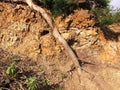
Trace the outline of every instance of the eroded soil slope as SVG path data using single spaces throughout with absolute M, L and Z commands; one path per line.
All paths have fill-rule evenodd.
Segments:
M 109 27 L 111 31 L 105 32 L 107 31 L 102 30 L 98 27 L 94 26 L 94 18 L 92 14 L 87 10 L 81 9 L 77 10 L 66 18 L 59 17 L 55 20 L 59 28 L 60 33 L 66 40 L 76 53 L 78 55 L 79 59 L 83 61 L 82 66 L 82 72 L 80 78 L 77 72 L 72 61 L 67 52 L 61 43 L 53 37 L 52 32 L 45 20 L 41 17 L 39 13 L 35 11 L 30 9 L 27 5 L 19 4 L 12 4 L 8 3 L 0 2 L 0 57 L 0 69 L 1 67 L 0 75 L 0 89 L 6 90 L 27 90 L 27 78 L 32 77 L 36 77 L 40 90 L 70 90 L 120 90 L 120 67 L 119 69 L 120 61 L 120 52 L 119 29 L 119 24 L 115 26 L 118 29 L 116 33 L 113 26 Z M 21 74 L 13 79 L 10 78 L 11 81 L 6 85 L 5 81 L 7 76 L 5 72 L 8 64 L 12 62 L 16 62 L 18 69 L 17 75 Z M 42 82 L 42 80 L 46 80 L 50 83 L 46 88 Z M 19 62 L 14 61 L 13 58 L 15 56 L 19 56 L 20 60 Z

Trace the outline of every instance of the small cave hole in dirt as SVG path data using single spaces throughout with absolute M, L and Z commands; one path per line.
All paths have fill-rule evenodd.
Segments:
M 42 36 L 48 34 L 50 32 L 47 30 L 44 30 L 40 33 Z
M 29 17 L 28 20 L 27 18 L 25 22 L 27 23 L 31 22 L 30 21 Z
M 72 45 L 76 42 L 78 41 L 73 38 L 69 40 L 68 39 L 68 44 L 71 45 Z

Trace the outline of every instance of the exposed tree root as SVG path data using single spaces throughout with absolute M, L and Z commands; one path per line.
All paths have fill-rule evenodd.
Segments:
M 18 1 L 22 2 L 26 2 L 30 7 L 31 8 L 39 12 L 40 12 L 40 13 L 46 21 L 51 28 L 52 30 L 53 28 L 53 36 L 63 44 L 65 48 L 68 52 L 73 61 L 73 63 L 74 63 L 76 68 L 77 68 L 79 76 L 81 73 L 81 67 L 79 63 L 79 59 L 78 58 L 71 48 L 65 40 L 60 34 L 58 30 L 59 30 L 53 19 L 45 10 L 45 9 L 42 8 L 34 3 L 33 0 L 2 0 L 5 1 L 9 1 L 18 2 Z

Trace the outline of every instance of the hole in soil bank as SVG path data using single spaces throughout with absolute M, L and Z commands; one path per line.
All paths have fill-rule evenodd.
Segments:
M 44 30 L 40 33 L 42 36 L 48 34 L 50 32 L 47 30 Z

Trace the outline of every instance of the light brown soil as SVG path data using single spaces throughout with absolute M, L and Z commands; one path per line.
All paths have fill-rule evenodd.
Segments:
M 105 38 L 106 33 L 100 30 L 100 28 L 94 26 L 94 18 L 92 14 L 87 10 L 80 9 L 71 14 L 64 19 L 61 17 L 56 18 L 55 22 L 56 22 L 59 28 L 60 33 L 66 40 L 76 53 L 78 57 L 82 62 L 82 72 L 79 78 L 77 71 L 74 67 L 73 63 L 67 52 L 61 43 L 54 38 L 50 29 L 48 25 L 45 20 L 41 17 L 39 13 L 30 9 L 27 5 L 19 4 L 12 4 L 8 3 L 0 2 L 0 70 L 1 68 L 0 75 L 0 90 L 27 90 L 28 86 L 27 85 L 27 79 L 30 77 L 35 77 L 37 81 L 40 90 L 120 90 L 120 67 L 119 69 L 120 61 L 120 44 L 118 32 L 117 33 L 113 32 L 109 34 L 109 32 Z M 7 65 L 13 62 L 17 65 L 17 73 L 16 77 L 12 78 L 6 74 Z M 44 85 L 43 80 L 47 80 L 49 85 Z M 19 57 L 19 61 L 14 60 L 14 57 Z M 7 77 L 10 81 L 6 83 Z M 109 38 L 111 34 L 114 38 Z

